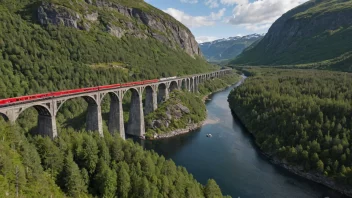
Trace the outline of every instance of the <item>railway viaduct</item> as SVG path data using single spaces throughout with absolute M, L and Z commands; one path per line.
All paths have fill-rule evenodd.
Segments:
M 125 140 L 125 133 L 136 136 L 143 137 L 145 133 L 145 129 L 144 116 L 156 110 L 158 105 L 169 98 L 169 92 L 178 89 L 185 89 L 191 92 L 198 92 L 198 85 L 203 82 L 215 78 L 219 78 L 227 74 L 231 73 L 231 69 L 226 69 L 203 74 L 198 74 L 150 84 L 110 89 L 62 96 L 53 98 L 36 100 L 11 104 L 0 107 L 0 114 L 12 123 L 15 123 L 20 114 L 27 109 L 33 107 L 38 111 L 38 125 L 36 130 L 37 134 L 54 138 L 58 135 L 56 124 L 56 116 L 59 110 L 65 102 L 71 99 L 82 97 L 88 104 L 86 120 L 86 127 L 87 131 L 96 131 L 103 137 L 103 126 L 101 108 L 101 103 L 105 97 L 110 96 L 111 99 L 108 126 L 109 132 L 113 134 L 119 132 L 121 137 Z M 122 101 L 127 91 L 131 91 L 130 116 L 126 129 L 124 125 L 123 110 Z M 145 90 L 145 104 L 143 108 L 142 98 Z

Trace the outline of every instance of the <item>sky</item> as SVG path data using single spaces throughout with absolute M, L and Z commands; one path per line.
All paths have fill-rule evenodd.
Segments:
M 255 33 L 266 33 L 272 24 L 277 19 L 284 13 L 309 0 L 144 0 L 148 3 L 158 8 L 171 15 L 190 29 L 199 43 L 236 36 L 242 36 Z

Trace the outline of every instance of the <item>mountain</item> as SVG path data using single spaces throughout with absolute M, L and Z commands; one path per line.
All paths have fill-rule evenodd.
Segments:
M 241 53 L 242 51 L 253 43 L 263 38 L 263 35 L 259 34 L 250 34 L 252 35 L 242 36 L 230 37 L 226 39 L 221 39 L 210 42 L 207 42 L 199 44 L 201 50 L 205 57 L 208 61 L 215 62 L 222 61 L 234 58 L 235 57 Z
M 232 64 L 261 65 L 298 65 L 304 67 L 309 67 L 348 71 L 352 71 L 352 67 L 350 63 L 352 62 L 352 29 L 352 1 L 340 0 L 311 0 L 286 13 L 273 24 L 263 39 L 255 46 L 251 49 L 247 50 L 234 60 L 229 63 Z
M 214 68 L 206 62 L 192 33 L 183 25 L 171 16 L 141 0 L 41 0 L 0 0 L 0 7 L 0 58 L 0 98 L 49 91 L 116 83 L 133 80 L 157 78 L 164 76 L 172 76 L 206 72 Z

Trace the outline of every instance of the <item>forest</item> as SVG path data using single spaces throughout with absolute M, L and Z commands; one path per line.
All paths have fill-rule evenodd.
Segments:
M 120 39 L 100 30 L 86 32 L 63 26 L 41 26 L 33 19 L 28 16 L 27 10 L 14 12 L 10 9 L 11 1 L 8 6 L 0 5 L 0 98 L 4 98 L 36 93 L 118 83 L 143 79 L 150 79 L 173 76 L 179 76 L 197 73 L 203 73 L 219 68 L 209 64 L 201 57 L 191 57 L 180 49 L 173 49 L 152 38 L 140 39 L 131 36 L 127 36 Z
M 96 134 L 83 131 L 76 131 L 71 128 L 60 129 L 60 136 L 53 141 L 51 139 L 38 136 L 25 136 L 25 130 L 18 125 L 11 126 L 0 119 L 0 197 L 122 197 L 144 197 L 148 198 L 155 197 L 222 197 L 221 190 L 214 180 L 210 179 L 204 187 L 200 184 L 182 167 L 176 166 L 174 162 L 166 159 L 152 151 L 146 151 L 140 146 L 129 140 L 125 141 L 118 137 L 112 136 L 105 130 L 103 139 Z
M 247 68 L 244 73 L 251 75 L 241 86 L 232 91 L 228 99 L 231 109 L 240 119 L 249 131 L 254 135 L 256 142 L 263 151 L 271 155 L 298 167 L 305 171 L 323 175 L 343 184 L 352 185 L 352 157 L 351 153 L 352 145 L 351 133 L 352 127 L 352 73 L 310 70 L 296 70 L 264 68 Z

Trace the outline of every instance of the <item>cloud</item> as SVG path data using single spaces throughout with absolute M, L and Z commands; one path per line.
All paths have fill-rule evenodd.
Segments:
M 211 8 L 215 8 L 219 7 L 219 5 L 218 0 L 206 0 L 205 3 L 205 5 L 209 6 Z
M 172 16 L 177 20 L 184 24 L 185 25 L 190 28 L 195 28 L 205 26 L 211 26 L 215 25 L 216 20 L 220 20 L 224 15 L 226 10 L 225 8 L 221 9 L 217 12 L 210 12 L 212 13 L 208 16 L 192 16 L 182 11 L 173 8 L 169 8 L 165 10 L 164 11 Z
M 199 43 L 209 42 L 219 39 L 219 38 L 211 36 L 198 36 L 200 37 L 196 37 L 196 41 Z
M 222 8 L 224 9 L 220 9 L 218 13 L 211 12 L 210 16 L 213 20 L 217 20 L 221 19 L 224 15 L 226 10 L 226 8 Z
M 198 0 L 179 0 L 183 3 L 187 3 L 194 4 L 198 3 Z
M 235 4 L 240 5 L 247 4 L 250 2 L 247 0 L 220 0 L 221 3 L 225 5 L 233 5 Z
M 267 29 L 271 24 L 283 14 L 293 8 L 309 0 L 260 0 L 252 2 L 251 3 L 246 0 L 221 0 L 222 3 L 231 4 L 237 4 L 233 11 L 233 17 L 228 18 L 227 22 L 234 25 L 239 25 L 245 27 L 246 29 L 253 30 Z

